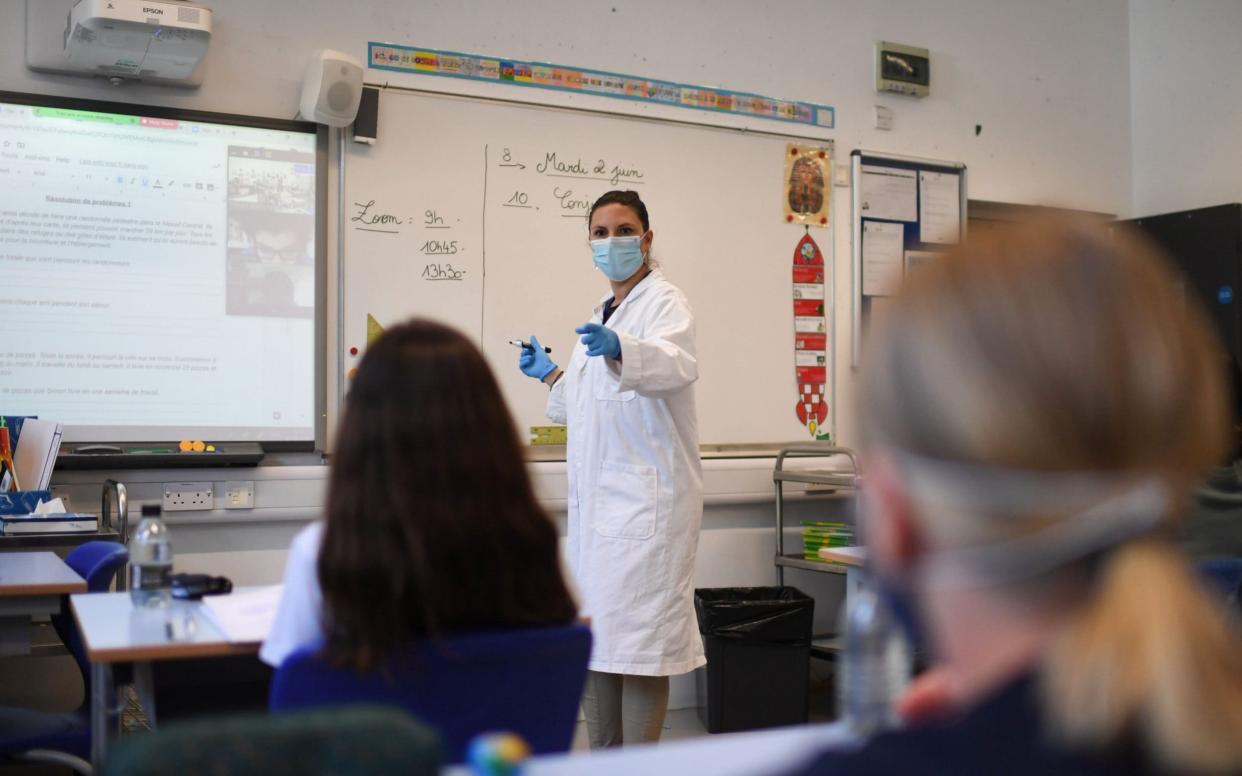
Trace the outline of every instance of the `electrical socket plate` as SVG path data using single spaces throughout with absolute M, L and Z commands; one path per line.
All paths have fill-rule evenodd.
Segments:
M 224 509 L 252 509 L 254 505 L 254 481 L 227 481 L 225 485 L 225 494 Z
M 213 482 L 183 482 L 181 483 L 165 483 L 164 488 L 162 508 L 164 512 L 185 511 L 208 511 L 214 508 Z

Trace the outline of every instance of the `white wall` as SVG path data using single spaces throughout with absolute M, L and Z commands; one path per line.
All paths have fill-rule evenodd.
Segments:
M 112 88 L 85 80 L 29 73 L 23 66 L 24 1 L 0 1 L 0 88 L 80 96 L 101 96 L 238 113 L 293 117 L 304 58 L 313 48 L 329 46 L 365 57 L 365 43 L 372 39 L 586 66 L 832 104 L 838 108 L 837 146 L 844 151 L 858 146 L 962 161 L 970 165 L 972 197 L 1022 202 L 1061 202 L 1115 212 L 1128 203 L 1130 162 L 1126 0 L 1026 2 L 1022 0 L 880 0 L 864 3 L 841 0 L 793 0 L 773 6 L 748 0 L 587 0 L 571 3 L 536 0 L 524 3 L 387 0 L 266 0 L 207 0 L 215 11 L 216 30 L 202 88 L 189 92 L 158 88 Z M 873 43 L 882 38 L 930 48 L 934 83 L 930 99 L 879 97 L 873 91 Z M 869 129 L 871 106 L 878 101 L 896 110 L 896 128 L 889 133 Z M 1203 5 L 1238 6 L 1228 0 Z
M 1139 216 L 1242 201 L 1242 97 L 1237 62 L 1242 33 L 1242 4 L 1236 0 L 1197 0 L 1188 3 L 1169 0 L 1130 0 L 1131 83 L 1132 87 L 1133 215 Z

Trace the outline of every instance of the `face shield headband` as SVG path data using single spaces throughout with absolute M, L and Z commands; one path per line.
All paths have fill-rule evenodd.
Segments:
M 932 551 L 921 563 L 925 583 L 940 587 L 982 587 L 1023 581 L 1034 578 L 1149 533 L 1159 526 L 1172 506 L 1167 485 L 1161 479 L 1090 472 L 1045 472 L 999 468 L 931 459 L 902 452 L 896 461 L 905 476 L 916 508 L 932 514 L 961 515 L 1017 524 L 1047 515 L 1047 523 L 1019 536 L 1002 530 L 1003 539 Z

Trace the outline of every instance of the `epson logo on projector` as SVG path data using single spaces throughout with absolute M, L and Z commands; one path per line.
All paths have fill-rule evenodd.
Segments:
M 155 14 L 160 15 L 164 14 L 164 10 L 159 8 L 147 7 L 144 6 L 142 9 L 143 12 L 149 14 Z

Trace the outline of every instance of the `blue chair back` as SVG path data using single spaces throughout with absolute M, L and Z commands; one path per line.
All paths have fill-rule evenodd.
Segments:
M 274 711 L 364 703 L 400 706 L 438 732 L 443 740 L 446 763 L 463 762 L 470 739 L 481 733 L 507 731 L 521 735 L 536 754 L 564 752 L 570 748 L 585 680 L 592 638 L 587 626 L 576 624 L 571 626 L 476 634 L 419 642 L 378 669 L 367 672 L 331 664 L 320 655 L 318 645 L 294 651 L 278 668 L 271 687 L 270 708 Z
M 128 561 L 128 551 L 122 543 L 106 541 L 89 541 L 75 548 L 65 559 L 65 563 L 87 582 L 88 593 L 108 592 L 115 575 Z M 68 597 L 62 599 L 60 612 L 50 617 L 55 630 L 76 661 L 84 683 L 84 700 L 81 710 L 89 706 L 90 696 L 89 663 L 77 624 L 70 611 Z
M 1242 580 L 1242 557 L 1224 557 L 1199 561 L 1196 565 L 1196 569 L 1202 581 L 1210 588 L 1219 592 L 1222 597 L 1228 597 L 1234 594 Z
M 58 634 L 75 659 L 83 679 L 84 702 L 76 713 L 56 714 L 0 706 L 0 754 L 27 754 L 34 750 L 48 750 L 68 753 L 84 759 L 89 756 L 91 739 L 89 722 L 85 713 L 90 703 L 89 665 L 79 630 L 69 608 L 68 596 L 62 596 L 60 612 L 52 616 L 51 620 Z M 64 560 L 86 583 L 90 593 L 107 591 L 115 574 L 128 560 L 127 549 L 120 542 L 92 541 L 78 546 Z
M 69 553 L 64 562 L 68 565 L 87 582 L 89 592 L 106 592 L 110 588 L 114 575 L 128 560 L 127 548 L 121 543 L 109 541 L 90 541 L 82 544 Z

